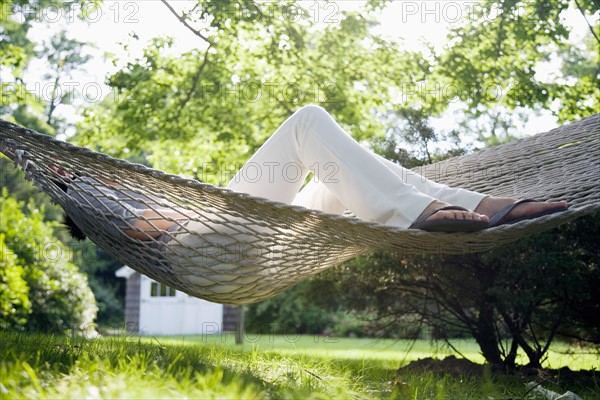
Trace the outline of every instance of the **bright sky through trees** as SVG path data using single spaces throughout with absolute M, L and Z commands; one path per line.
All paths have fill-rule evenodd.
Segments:
M 80 92 L 84 103 L 91 104 L 110 94 L 109 89 L 104 83 L 105 76 L 122 68 L 129 61 L 140 55 L 151 39 L 158 36 L 171 36 L 175 38 L 174 52 L 184 52 L 194 48 L 205 47 L 204 43 L 171 14 L 161 1 L 104 1 L 97 10 L 90 12 L 83 22 L 74 16 L 79 12 L 79 5 L 74 5 L 72 10 L 64 11 L 49 8 L 38 14 L 36 27 L 30 31 L 31 40 L 41 44 L 63 28 L 70 36 L 94 45 L 87 50 L 93 57 L 83 70 L 73 75 L 67 83 Z M 380 24 L 374 31 L 392 40 L 399 40 L 405 48 L 413 50 L 424 49 L 426 41 L 439 51 L 443 49 L 448 28 L 461 25 L 469 20 L 472 10 L 479 3 L 475 1 L 394 1 L 377 18 Z M 307 11 L 317 26 L 339 23 L 343 10 L 359 10 L 365 5 L 363 1 L 350 0 L 326 2 L 310 0 L 296 3 Z M 37 91 L 42 97 L 46 91 L 42 77 L 47 66 L 43 60 L 35 60 L 30 65 L 27 82 L 37 82 L 28 85 L 30 89 Z M 556 126 L 556 119 L 547 112 L 538 117 L 533 116 L 524 129 L 525 134 L 533 134 Z M 573 38 L 581 38 L 588 28 L 580 13 L 573 11 L 564 15 L 573 30 Z M 285 18 L 294 18 L 293 11 L 285 12 L 276 8 L 272 2 L 260 2 L 261 11 Z M 56 111 L 72 122 L 78 119 L 75 108 L 63 105 Z M 196 1 L 169 1 L 173 8 L 180 13 L 191 8 Z M 548 62 L 544 73 L 538 75 L 540 80 L 552 79 L 552 73 L 557 67 L 556 63 Z M 437 120 L 436 129 L 452 128 L 452 117 Z M 234 15 L 236 10 L 223 10 Z

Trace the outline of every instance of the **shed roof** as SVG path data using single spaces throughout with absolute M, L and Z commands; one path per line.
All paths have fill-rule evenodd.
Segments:
M 115 276 L 122 278 L 129 279 L 132 275 L 136 273 L 136 271 L 126 265 L 124 265 L 124 266 L 120 268 L 115 272 Z

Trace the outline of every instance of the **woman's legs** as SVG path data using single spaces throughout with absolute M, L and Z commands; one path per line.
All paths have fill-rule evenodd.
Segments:
M 338 214 L 343 214 L 347 208 L 336 196 L 336 195 L 329 190 L 326 185 L 315 180 L 312 180 L 304 186 L 294 199 L 292 204 L 302 206 L 307 208 L 319 210 L 327 213 Z
M 458 188 L 452 188 L 432 181 L 379 156 L 375 155 L 407 183 L 413 185 L 423 192 L 446 203 L 457 205 L 463 207 L 490 218 L 494 216 L 505 207 L 515 202 L 513 198 L 487 196 L 480 193 Z M 323 184 L 311 180 L 298 194 L 294 200 L 293 204 L 319 210 L 330 213 L 341 214 L 347 209 L 331 191 Z M 519 204 L 506 216 L 506 220 L 510 221 L 553 210 L 564 210 L 568 204 L 564 201 L 557 201 L 553 202 L 530 202 Z M 442 205 L 434 201 L 426 211 Z
M 423 192 L 414 185 L 407 183 L 393 170 L 396 166 L 364 148 L 342 129 L 325 110 L 316 106 L 306 106 L 290 117 L 280 127 L 240 170 L 228 185 L 230 189 L 286 203 L 292 203 L 308 174 L 313 171 L 315 181 L 322 183 L 339 202 L 334 208 L 338 210 L 341 204 L 363 219 L 406 228 L 429 207 L 436 204 L 436 197 Z M 469 198 L 463 202 L 476 205 L 483 195 L 476 195 L 434 185 L 429 181 L 419 185 L 433 194 L 452 195 L 459 203 L 463 201 L 463 195 Z M 453 213 L 451 218 L 473 218 L 473 213 Z
M 460 188 L 452 188 L 448 186 L 431 181 L 420 175 L 388 160 L 378 155 L 373 154 L 383 162 L 401 179 L 406 183 L 414 186 L 422 192 L 434 198 L 446 203 L 459 206 L 471 210 L 478 208 L 483 210 L 483 207 L 479 207 L 486 195 Z M 330 213 L 341 214 L 348 209 L 323 183 L 312 180 L 306 184 L 294 199 L 293 204 Z
M 432 181 L 417 173 L 401 166 L 376 154 L 375 155 L 377 158 L 400 177 L 406 183 L 414 186 L 419 190 L 424 193 L 443 202 L 462 207 L 471 210 L 475 210 L 480 203 L 488 195 L 460 188 L 455 188 Z

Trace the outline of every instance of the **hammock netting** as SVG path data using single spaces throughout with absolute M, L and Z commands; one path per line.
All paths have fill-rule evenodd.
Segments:
M 374 248 L 393 250 L 403 255 L 432 254 L 444 255 L 480 252 L 559 225 L 600 209 L 600 113 L 544 133 L 414 170 L 433 181 L 493 195 L 544 200 L 567 199 L 571 208 L 564 212 L 472 233 L 430 233 L 418 230 L 402 229 L 364 221 L 348 215 L 334 215 L 255 197 L 134 164 L 64 142 L 0 119 L 0 151 L 11 156 L 38 188 L 51 196 L 95 243 L 109 254 L 142 274 L 196 297 L 225 304 L 246 304 L 266 299 L 313 275 Z M 169 241 L 134 239 L 115 227 L 114 218 L 91 204 L 66 193 L 55 183 L 64 179 L 53 167 L 95 179 L 118 182 L 130 196 L 151 194 L 152 201 L 146 201 L 146 206 L 159 212 L 167 207 L 179 210 L 187 218 L 174 220 L 177 229 L 169 233 Z

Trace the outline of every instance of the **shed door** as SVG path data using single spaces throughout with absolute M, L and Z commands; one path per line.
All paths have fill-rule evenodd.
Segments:
M 180 334 L 180 328 L 182 321 L 180 313 L 180 301 L 177 296 L 177 290 L 143 276 L 141 284 L 141 296 L 139 330 L 140 334 L 161 335 L 169 335 Z
M 141 288 L 141 295 L 139 333 L 145 335 L 170 335 L 193 334 L 207 334 L 222 332 L 222 317 L 223 309 L 222 305 L 191 297 L 184 293 L 152 280 L 142 275 Z

